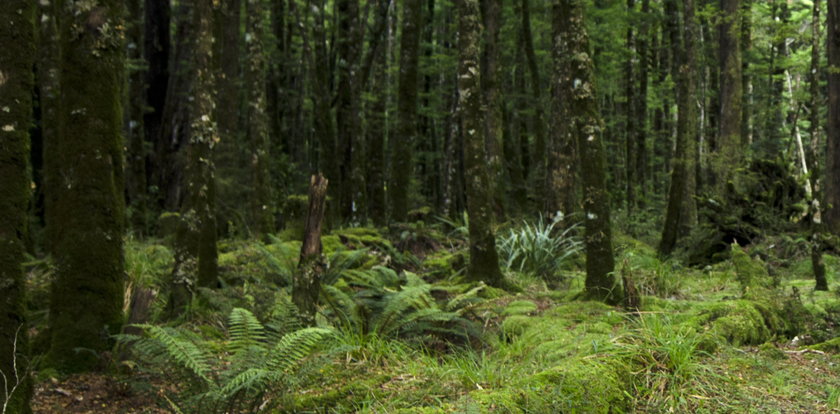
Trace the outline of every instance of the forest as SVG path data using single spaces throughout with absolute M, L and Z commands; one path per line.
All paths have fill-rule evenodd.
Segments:
M 0 0 L 0 414 L 462 413 L 840 413 L 840 0 Z

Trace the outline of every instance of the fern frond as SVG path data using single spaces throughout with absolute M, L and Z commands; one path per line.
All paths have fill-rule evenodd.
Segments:
M 333 335 L 333 331 L 322 328 L 305 328 L 286 335 L 274 346 L 272 350 L 266 365 L 269 369 L 281 372 L 287 372 L 299 364 L 314 351 L 315 348 L 322 343 L 325 338 Z
M 428 307 L 435 301 L 429 296 L 430 287 L 427 283 L 426 285 L 407 287 L 400 291 L 390 295 L 386 299 L 387 303 L 383 310 L 376 316 L 372 322 L 372 332 L 381 334 L 387 332 L 393 332 L 396 326 L 400 325 L 400 319 L 405 311 L 412 309 L 420 309 Z
M 210 370 L 209 357 L 205 354 L 203 350 L 190 340 L 181 336 L 178 330 L 152 325 L 144 324 L 139 326 L 146 332 L 149 338 L 160 344 L 167 357 L 173 362 L 192 373 L 196 377 L 202 380 L 206 384 L 210 386 L 215 385 L 209 376 Z
M 261 322 L 248 310 L 241 308 L 234 308 L 229 317 L 230 349 L 235 353 L 237 353 L 254 346 L 265 341 L 265 331 Z

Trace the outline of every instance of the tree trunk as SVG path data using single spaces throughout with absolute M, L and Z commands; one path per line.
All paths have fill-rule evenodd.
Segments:
M 373 75 L 371 80 L 368 84 L 371 98 L 367 103 L 365 118 L 367 124 L 366 133 L 366 148 L 365 178 L 367 215 L 376 226 L 385 224 L 386 205 L 384 163 L 380 161 L 385 159 L 385 136 L 387 132 L 386 118 L 387 102 L 387 52 L 391 47 L 389 38 L 385 36 L 385 48 L 376 54 L 371 71 Z
M 742 107 L 743 93 L 741 51 L 740 41 L 741 37 L 741 7 L 740 0 L 720 0 L 720 5 L 723 16 L 719 24 L 719 61 L 720 78 L 719 107 L 720 113 L 719 133 L 716 147 L 712 156 L 711 164 L 713 183 L 718 194 L 722 193 L 726 184 L 732 177 L 733 170 L 740 165 L 743 145 L 741 136 L 742 130 Z
M 491 179 L 490 183 L 493 199 L 493 206 L 498 218 L 503 221 L 504 213 L 504 175 L 502 165 L 502 129 L 501 92 L 499 86 L 499 73 L 500 69 L 499 56 L 499 34 L 502 24 L 502 6 L 500 0 L 480 0 L 481 11 L 484 29 L 483 33 L 484 45 L 482 50 L 480 67 L 481 71 L 480 81 L 483 103 L 485 138 L 485 147 L 488 168 Z
M 694 200 L 696 180 L 696 167 L 697 108 L 695 103 L 696 77 L 694 70 L 696 65 L 695 41 L 696 37 L 696 24 L 694 20 L 694 0 L 685 0 L 684 18 L 685 32 L 684 40 L 677 38 L 677 42 L 672 44 L 672 48 L 679 51 L 673 75 L 677 79 L 678 109 L 676 149 L 672 163 L 671 181 L 663 235 L 659 248 L 661 254 L 668 255 L 673 251 L 680 236 L 686 236 L 697 220 L 696 204 Z M 675 13 L 676 9 L 675 0 L 668 0 L 665 6 L 670 5 L 670 10 Z M 677 16 L 672 14 L 672 19 Z
M 30 201 L 29 150 L 29 128 L 32 123 L 32 95 L 34 84 L 32 69 L 36 62 L 35 3 L 29 0 L 6 0 L 10 3 L 0 6 L 0 43 L 6 46 L 0 48 L 0 143 L 0 204 L 0 263 L 0 369 L 4 393 L 0 397 L 0 408 L 9 413 L 32 413 L 28 403 L 32 393 L 32 385 L 29 375 L 28 352 L 28 330 L 25 305 L 25 281 L 22 264 L 25 259 L 24 240 L 27 234 L 27 207 Z
M 146 109 L 146 70 L 138 65 L 134 65 L 129 71 L 126 99 L 126 107 L 124 128 L 127 142 L 126 197 L 129 208 L 130 223 L 133 229 L 142 235 L 147 233 L 151 223 L 148 211 L 147 183 L 145 134 L 143 124 L 143 120 Z M 130 19 L 127 23 L 127 57 L 130 62 L 141 62 L 144 56 L 143 47 L 143 0 L 126 0 L 128 15 Z
M 218 283 L 215 202 L 215 174 L 213 162 L 213 149 L 218 140 L 216 126 L 213 120 L 215 88 L 211 59 L 212 53 L 212 0 L 193 0 L 180 3 L 191 16 L 192 26 L 195 30 L 191 48 L 193 52 L 188 61 L 189 66 L 182 68 L 194 80 L 190 106 L 185 111 L 188 115 L 188 128 L 185 132 L 189 138 L 185 151 L 184 196 L 180 211 L 180 218 L 175 241 L 175 264 L 172 275 L 172 288 L 168 305 L 170 314 L 174 316 L 183 311 L 196 287 L 215 287 Z
M 585 229 L 586 270 L 585 291 L 586 296 L 611 303 L 618 303 L 622 298 L 621 288 L 614 278 L 614 253 L 612 248 L 610 206 L 605 174 L 605 156 L 602 142 L 603 124 L 598 110 L 593 63 L 590 53 L 589 40 L 584 21 L 582 0 L 559 0 L 555 5 L 555 19 L 559 21 L 559 36 L 564 44 L 562 48 L 567 51 L 558 63 L 567 78 L 563 83 L 563 98 L 568 102 L 569 116 L 567 120 L 578 143 L 581 180 L 584 195 L 583 206 Z
M 391 138 L 391 171 L 388 189 L 390 202 L 390 222 L 401 222 L 406 220 L 409 207 L 409 201 L 408 197 L 410 180 L 413 169 L 412 155 L 417 133 L 417 108 L 420 37 L 422 29 L 422 0 L 406 0 L 403 5 L 402 32 L 400 44 L 397 122 L 395 133 Z
M 840 234 L 840 71 L 830 69 L 827 73 L 828 83 L 828 121 L 826 129 L 827 148 L 826 157 L 825 190 L 825 220 L 829 230 L 836 235 Z M 827 41 L 828 68 L 840 68 L 840 0 L 828 0 Z
M 820 166 L 818 161 L 820 134 L 822 120 L 820 116 L 820 111 L 822 104 L 820 82 L 820 59 L 821 37 L 820 30 L 821 26 L 820 13 L 820 6 L 822 1 L 813 1 L 812 22 L 812 33 L 811 56 L 810 68 L 808 76 L 810 99 L 809 105 L 810 111 L 809 117 L 810 125 L 809 129 L 810 143 L 806 148 L 806 160 L 810 173 L 809 179 L 811 182 L 811 187 L 815 190 L 819 188 L 818 181 L 820 178 Z M 814 201 L 819 200 L 815 193 Z
M 144 56 L 148 66 L 146 73 L 146 110 L 143 121 L 144 129 L 147 145 L 151 143 L 153 150 L 149 155 L 147 184 L 158 186 L 159 209 L 162 205 L 160 200 L 163 196 L 159 193 L 166 188 L 161 186 L 161 175 L 160 170 L 168 165 L 168 161 L 162 158 L 165 153 L 161 147 L 161 140 L 163 124 L 163 119 L 170 83 L 170 73 L 169 69 L 171 49 L 170 20 L 171 14 L 171 0 L 145 0 L 145 11 Z
M 483 115 L 479 65 L 480 35 L 481 27 L 478 0 L 458 0 L 459 29 L 459 62 L 458 73 L 459 103 L 462 119 L 462 129 L 464 136 L 464 147 L 465 173 L 467 181 L 467 209 L 469 216 L 470 262 L 466 278 L 477 281 L 481 280 L 492 286 L 500 287 L 504 281 L 499 266 L 494 233 L 493 193 L 486 158 L 485 122 Z
M 275 202 L 272 196 L 273 190 L 269 170 L 269 123 L 266 104 L 268 66 L 265 47 L 267 35 L 264 23 L 265 9 L 262 0 L 248 0 L 246 39 L 247 58 L 245 68 L 245 73 L 248 90 L 248 123 L 249 160 L 252 192 L 250 196 L 253 228 L 258 237 L 263 237 L 273 232 L 275 228 L 274 220 Z
M 95 352 L 107 351 L 112 343 L 110 335 L 118 332 L 123 319 L 122 308 L 125 273 L 123 259 L 124 189 L 122 123 L 122 96 L 125 59 L 122 36 L 112 29 L 123 25 L 122 1 L 117 0 L 101 0 L 93 8 L 86 2 L 65 3 L 60 20 L 61 47 L 60 82 L 62 86 L 60 102 L 60 136 L 50 143 L 49 158 L 45 160 L 48 185 L 52 195 L 47 206 L 48 237 L 51 241 L 56 273 L 52 288 L 49 322 L 51 346 L 47 359 L 50 365 L 64 372 L 75 372 L 93 369 L 101 364 Z M 76 352 L 80 347 L 94 352 Z
M 541 94 L 542 88 L 536 54 L 534 49 L 530 18 L 530 0 L 521 0 L 521 28 L 527 64 L 531 78 L 534 114 L 532 119 L 534 139 L 533 156 L 529 158 L 533 165 L 529 170 L 535 171 L 530 175 L 535 183 L 532 187 L 537 189 L 536 199 L 539 206 L 545 206 L 546 192 L 544 185 L 547 173 L 546 166 L 546 139 L 543 122 L 543 111 Z M 554 213 L 552 210 L 547 213 Z
M 578 179 L 578 153 L 576 132 L 573 125 L 569 122 L 572 110 L 572 102 L 569 98 L 568 91 L 573 90 L 574 82 L 565 58 L 567 54 L 572 53 L 567 37 L 569 33 L 566 27 L 567 22 L 560 13 L 561 9 L 556 6 L 553 18 L 553 34 L 552 57 L 554 63 L 551 85 L 551 126 L 547 145 L 548 149 L 546 183 L 544 193 L 544 212 L 551 217 L 568 215 L 579 211 L 577 195 Z
M 323 219 L 325 214 L 325 204 L 328 185 L 328 181 L 322 174 L 311 176 L 309 192 L 309 206 L 304 231 L 304 239 L 301 249 L 298 270 L 293 281 L 292 294 L 293 301 L 298 308 L 305 325 L 310 326 L 314 325 L 320 288 L 320 277 L 325 268 L 322 255 L 321 232 Z
M 360 113 L 358 75 L 360 54 L 360 45 L 363 39 L 360 33 L 359 22 L 359 5 L 358 0 L 337 0 L 338 21 L 338 42 L 337 46 L 338 58 L 338 94 L 336 116 L 338 156 L 333 162 L 337 162 L 339 173 L 334 186 L 338 194 L 338 213 L 344 220 L 351 220 L 354 214 L 354 195 L 359 190 L 355 179 L 353 162 L 354 146 L 358 144 L 359 127 L 358 122 Z
M 625 170 L 626 180 L 625 184 L 626 200 L 626 206 L 628 214 L 632 213 L 636 205 L 637 200 L 636 193 L 637 177 L 635 140 L 638 133 L 638 120 L 635 116 L 637 111 L 634 105 L 638 104 L 638 97 L 635 73 L 636 67 L 636 39 L 633 25 L 628 25 L 625 40 L 627 57 L 624 74 L 625 92 Z M 627 0 L 627 11 L 632 22 L 635 14 L 635 0 Z

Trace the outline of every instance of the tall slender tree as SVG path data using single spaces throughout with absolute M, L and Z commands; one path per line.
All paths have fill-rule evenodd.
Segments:
M 826 128 L 827 150 L 826 154 L 825 183 L 825 221 L 830 231 L 834 234 L 840 234 L 840 69 L 840 17 L 840 0 L 827 0 L 827 53 L 829 69 L 827 73 L 828 83 L 828 121 Z
M 274 215 L 275 209 L 269 170 L 269 122 L 267 110 L 267 86 L 268 64 L 266 57 L 267 28 L 265 19 L 266 11 L 263 0 L 248 0 L 246 39 L 247 60 L 244 66 L 248 92 L 248 120 L 247 125 L 250 154 L 249 159 L 252 192 L 250 196 L 251 202 L 251 215 L 257 235 L 264 236 L 274 231 Z
M 697 32 L 694 17 L 694 0 L 684 0 L 684 22 L 685 32 L 684 36 L 672 33 L 671 38 L 672 48 L 677 51 L 677 58 L 673 61 L 672 74 L 678 80 L 677 99 L 678 103 L 677 136 L 676 147 L 672 165 L 671 177 L 665 223 L 659 248 L 660 254 L 669 255 L 674 249 L 680 235 L 686 235 L 697 220 L 696 204 L 694 200 L 696 184 L 696 164 L 697 108 L 695 103 L 696 81 L 696 57 L 695 44 Z M 678 19 L 676 0 L 667 0 L 665 4 L 669 19 Z
M 469 217 L 470 260 L 467 277 L 473 280 L 482 280 L 492 286 L 502 286 L 503 277 L 499 267 L 494 231 L 493 194 L 486 159 L 485 123 L 482 108 L 482 100 L 479 62 L 480 56 L 480 40 L 481 26 L 478 0 L 458 0 L 459 54 L 458 76 L 459 104 L 462 120 L 462 130 L 464 142 L 464 153 L 465 173 L 467 181 L 467 209 Z
M 32 391 L 29 376 L 28 355 L 28 330 L 25 314 L 25 283 L 22 265 L 24 258 L 24 238 L 27 233 L 27 208 L 30 197 L 28 160 L 29 156 L 29 128 L 32 123 L 32 95 L 34 84 L 32 69 L 36 61 L 35 24 L 35 3 L 28 0 L 14 0 L 0 5 L 0 42 L 7 46 L 0 48 L 0 144 L 0 209 L 0 268 L 0 374 L 0 389 L 7 391 L 0 396 L 0 410 L 11 413 L 30 414 L 29 399 Z
M 721 0 L 720 5 L 722 14 L 719 29 L 719 61 L 720 65 L 719 116 L 719 131 L 717 144 L 711 161 L 714 178 L 718 192 L 722 191 L 725 184 L 731 178 L 732 172 L 739 164 L 743 147 L 741 135 L 742 131 L 742 107 L 743 94 L 741 48 L 740 44 L 741 34 L 741 7 L 740 0 Z
M 49 320 L 51 346 L 48 356 L 48 363 L 62 371 L 73 372 L 94 369 L 100 362 L 95 352 L 109 350 L 111 343 L 110 334 L 117 333 L 122 322 L 123 287 L 125 276 L 123 261 L 124 179 L 123 175 L 122 100 L 125 60 L 123 45 L 123 2 L 119 0 L 102 0 L 97 2 L 66 1 L 59 19 L 61 46 L 60 71 L 60 107 L 58 136 L 47 144 L 45 163 L 48 196 L 46 206 L 47 234 L 56 267 L 56 276 L 52 286 Z M 85 348 L 94 352 L 77 352 Z
M 390 218 L 392 222 L 406 221 L 409 205 L 409 189 L 411 174 L 413 170 L 412 155 L 417 133 L 417 107 L 420 40 L 422 29 L 422 0 L 407 0 L 403 3 L 402 28 L 402 35 L 400 41 L 399 72 L 397 99 L 397 123 L 394 135 L 390 136 L 391 146 L 391 168 L 388 189 L 390 205 Z
M 192 52 L 185 69 L 193 80 L 190 92 L 189 107 L 185 109 L 188 119 L 186 134 L 188 141 L 185 149 L 184 194 L 180 212 L 180 219 L 175 237 L 175 263 L 172 275 L 170 299 L 168 305 L 170 314 L 176 314 L 184 309 L 196 287 L 214 287 L 217 283 L 217 261 L 215 199 L 216 186 L 213 159 L 213 151 L 218 139 L 214 118 L 214 79 L 211 60 L 213 44 L 212 27 L 212 0 L 190 0 L 181 3 L 190 19 L 190 24 L 195 31 L 190 44 Z
M 504 215 L 504 178 L 502 160 L 503 149 L 502 140 L 502 126 L 501 89 L 499 83 L 499 73 L 501 67 L 499 45 L 499 36 L 502 24 L 502 4 L 500 0 L 480 0 L 480 4 L 483 23 L 483 44 L 480 67 L 482 72 L 480 77 L 483 103 L 485 138 L 485 147 L 491 182 L 494 206 L 496 213 L 501 219 Z
M 604 148 L 602 143 L 603 123 L 598 109 L 593 62 L 583 14 L 583 0 L 558 0 L 554 8 L 554 18 L 559 22 L 557 35 L 562 43 L 561 47 L 566 53 L 560 54 L 559 66 L 563 69 L 562 94 L 568 102 L 567 122 L 571 123 L 571 133 L 576 137 L 579 153 L 581 184 L 584 192 L 583 207 L 585 230 L 586 271 L 585 290 L 587 296 L 611 303 L 617 303 L 622 297 L 622 292 L 613 275 L 614 265 L 614 254 L 612 245 L 610 201 L 607 191 Z

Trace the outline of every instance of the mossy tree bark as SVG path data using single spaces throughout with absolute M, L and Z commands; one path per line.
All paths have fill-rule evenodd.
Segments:
M 560 9 L 555 6 L 552 20 L 553 32 L 552 54 L 553 70 L 551 90 L 551 125 L 547 147 L 547 181 L 544 192 L 544 210 L 551 218 L 560 214 L 567 216 L 579 210 L 577 194 L 578 184 L 578 156 L 576 131 L 569 121 L 573 102 L 568 99 L 568 92 L 574 88 L 572 74 L 569 70 L 568 62 L 564 60 L 568 54 L 572 53 L 567 37 L 567 23 L 559 13 Z
M 298 271 L 293 279 L 292 298 L 300 313 L 305 325 L 314 326 L 320 289 L 320 277 L 325 267 L 322 255 L 321 230 L 325 212 L 328 181 L 322 174 L 311 176 L 309 192 L 309 204 L 304 231 L 304 239 L 301 247 Z
M 534 109 L 532 121 L 533 137 L 534 141 L 533 154 L 530 158 L 533 163 L 533 173 L 529 173 L 526 167 L 526 178 L 530 178 L 535 185 L 531 186 L 536 189 L 536 198 L 539 206 L 545 206 L 546 194 L 545 182 L 547 173 L 546 166 L 546 139 L 543 121 L 542 92 L 542 87 L 538 64 L 533 41 L 530 12 L 530 0 L 521 0 L 521 7 L 520 11 L 522 40 L 531 82 L 531 91 L 533 101 L 531 105 Z M 545 212 L 549 214 L 555 213 L 549 210 Z
M 125 68 L 123 42 L 123 2 L 118 0 L 103 0 L 96 2 L 67 0 L 64 5 L 59 21 L 61 43 L 59 136 L 49 143 L 45 161 L 47 185 L 52 194 L 46 204 L 47 236 L 51 243 L 57 273 L 52 287 L 49 321 L 51 346 L 46 363 L 64 372 L 77 372 L 96 368 L 100 363 L 96 352 L 108 350 L 111 345 L 110 335 L 118 332 L 123 320 L 122 308 L 125 273 L 123 263 L 124 192 L 122 122 L 122 94 Z
M 168 305 L 169 313 L 174 316 L 183 311 L 196 287 L 215 287 L 218 283 L 216 234 L 215 197 L 216 186 L 213 159 L 214 147 L 219 139 L 213 119 L 214 111 L 214 79 L 211 60 L 213 44 L 212 28 L 212 0 L 191 0 L 180 3 L 190 17 L 195 36 L 191 46 L 193 51 L 186 69 L 192 79 L 191 103 L 186 110 L 188 114 L 187 144 L 185 150 L 184 193 L 175 243 L 175 264 L 172 275 L 170 299 Z
M 671 180 L 664 228 L 659 250 L 662 255 L 668 255 L 672 253 L 680 237 L 686 235 L 697 222 L 696 204 L 694 199 L 696 184 L 696 171 L 695 164 L 697 145 L 697 108 L 695 103 L 696 81 L 695 69 L 696 63 L 695 41 L 696 37 L 696 24 L 694 20 L 694 0 L 684 0 L 684 17 L 685 35 L 681 40 L 679 34 L 672 36 L 672 48 L 678 51 L 672 70 L 674 78 L 678 79 L 677 86 L 678 111 L 676 148 L 672 163 Z M 677 18 L 675 0 L 667 0 L 666 7 L 672 20 Z
M 30 199 L 29 152 L 29 129 L 32 124 L 32 95 L 34 84 L 32 69 L 36 60 L 35 25 L 35 3 L 28 0 L 10 0 L 0 5 L 0 43 L 6 46 L 0 48 L 0 178 L 0 244 L 0 374 L 0 411 L 11 413 L 30 413 L 29 401 L 32 390 L 29 376 L 27 328 L 25 313 L 25 283 L 22 265 L 24 258 L 24 239 L 27 233 L 27 207 Z
M 499 86 L 499 74 L 501 67 L 499 60 L 499 36 L 502 24 L 502 5 L 500 0 L 480 0 L 481 13 L 484 27 L 483 33 L 484 45 L 481 54 L 481 75 L 480 79 L 483 103 L 485 138 L 485 149 L 493 199 L 493 206 L 499 220 L 503 220 L 505 213 L 504 197 L 506 192 L 504 171 L 502 163 L 503 145 L 502 93 Z
M 810 69 L 807 77 L 809 85 L 810 97 L 809 105 L 810 109 L 809 119 L 810 123 L 809 127 L 810 143 L 806 150 L 806 159 L 810 174 L 811 187 L 814 189 L 818 188 L 817 182 L 820 178 L 820 169 L 821 165 L 818 161 L 819 148 L 822 125 L 822 120 L 820 114 L 820 108 L 822 104 L 822 99 L 820 83 L 820 51 L 822 47 L 821 36 L 821 5 L 822 1 L 814 1 L 812 12 L 812 36 Z M 818 197 L 814 196 L 814 201 L 818 201 Z M 818 203 L 812 203 L 816 207 Z
M 146 73 L 145 68 L 137 63 L 142 62 L 144 54 L 143 49 L 143 0 L 130 0 L 126 2 L 129 19 L 127 23 L 127 57 L 130 62 L 136 62 L 129 71 L 124 128 L 127 142 L 126 195 L 126 201 L 129 207 L 130 221 L 132 229 L 142 235 L 147 233 L 150 223 L 148 211 L 147 196 L 146 147 L 143 120 L 146 109 Z
M 568 103 L 568 117 L 566 121 L 571 125 L 571 133 L 577 138 L 583 198 L 583 208 L 585 228 L 586 271 L 585 290 L 586 296 L 611 303 L 618 303 L 622 297 L 621 287 L 617 283 L 613 274 L 615 262 L 612 244 L 610 203 L 606 184 L 605 157 L 602 140 L 603 124 L 599 114 L 595 87 L 593 62 L 590 53 L 589 40 L 584 21 L 582 0 L 558 0 L 554 12 L 560 29 L 557 35 L 564 44 L 560 47 L 569 53 L 562 54 L 560 65 L 566 78 L 563 82 L 563 97 Z
M 469 217 L 470 262 L 466 277 L 471 280 L 483 281 L 490 285 L 500 287 L 503 282 L 503 276 L 500 270 L 495 242 L 492 186 L 486 160 L 485 124 L 482 107 L 482 91 L 480 85 L 479 52 L 481 27 L 478 0 L 458 0 L 459 51 L 459 66 L 458 70 L 459 106 L 461 113 L 464 142 L 464 156 L 467 196 L 467 210 Z
M 391 170 L 388 190 L 390 205 L 390 222 L 402 222 L 406 220 L 409 207 L 409 192 L 410 180 L 413 169 L 413 146 L 416 140 L 417 130 L 417 110 L 420 39 L 422 28 L 422 0 L 406 0 L 403 4 L 403 12 L 401 24 L 402 34 L 400 42 L 399 69 L 397 99 L 397 116 L 395 134 L 391 136 Z
M 385 224 L 386 213 L 385 174 L 384 163 L 376 161 L 385 159 L 385 136 L 387 132 L 386 118 L 387 100 L 387 51 L 391 49 L 390 37 L 385 35 L 384 30 L 378 35 L 384 38 L 384 46 L 371 52 L 376 54 L 371 57 L 372 61 L 370 70 L 372 74 L 370 82 L 368 82 L 370 98 L 367 102 L 365 114 L 366 123 L 365 158 L 369 161 L 365 163 L 366 214 L 376 226 Z M 387 12 L 390 0 L 380 0 L 384 5 L 385 14 L 379 18 L 377 25 L 381 23 L 383 27 L 387 21 Z
M 354 172 L 354 148 L 359 144 L 358 140 L 360 108 L 359 101 L 359 75 L 360 46 L 363 41 L 359 24 L 359 0 L 338 0 L 337 7 L 339 16 L 337 53 L 338 57 L 338 91 L 336 116 L 338 157 L 332 161 L 338 163 L 339 176 L 337 178 L 338 205 L 340 217 L 349 221 L 354 216 L 354 200 L 358 187 Z
M 718 193 L 722 192 L 726 184 L 730 179 L 734 170 L 739 165 L 744 146 L 741 139 L 742 127 L 742 107 L 743 93 L 741 51 L 740 41 L 741 37 L 740 29 L 742 20 L 740 0 L 721 0 L 720 5 L 722 16 L 719 26 L 719 53 L 720 75 L 719 108 L 720 112 L 718 141 L 712 156 L 711 163 L 714 184 Z
M 274 218 L 275 210 L 275 202 L 272 196 L 272 187 L 269 170 L 269 123 L 267 111 L 267 87 L 268 63 L 266 59 L 266 48 L 267 30 L 265 18 L 266 12 L 263 0 L 248 0 L 246 39 L 247 56 L 244 67 L 248 88 L 248 138 L 250 150 L 249 160 L 252 192 L 250 196 L 253 227 L 257 235 L 262 237 L 273 232 L 275 228 Z
M 827 145 L 825 179 L 825 221 L 830 231 L 836 235 L 840 235 L 840 0 L 827 0 L 827 43 L 828 69 L 827 73 L 828 83 L 828 120 L 826 130 Z

